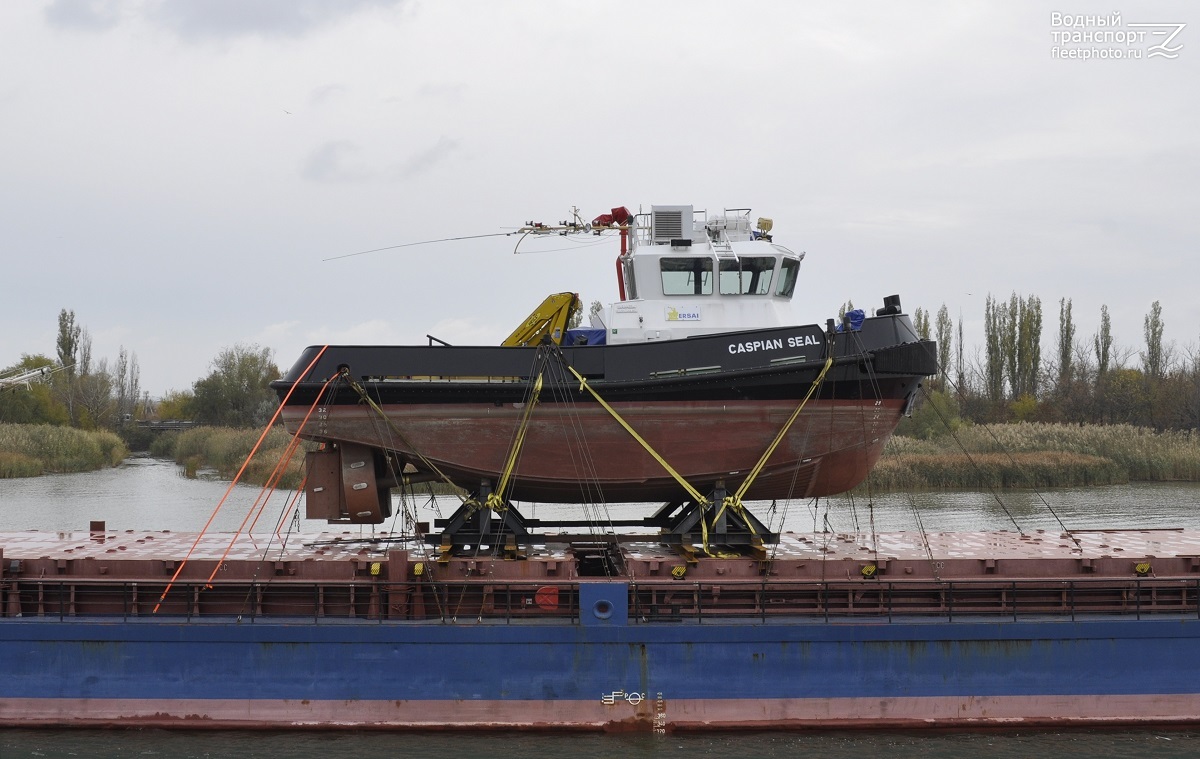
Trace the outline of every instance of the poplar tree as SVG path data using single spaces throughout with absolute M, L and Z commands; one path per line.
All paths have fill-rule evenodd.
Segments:
M 1017 329 L 1016 358 L 1018 385 L 1014 390 L 1014 397 L 1019 398 L 1027 395 L 1036 398 L 1038 394 L 1041 359 L 1040 349 L 1042 326 L 1042 312 L 1040 299 L 1034 295 L 1027 298 L 1018 298 L 1018 322 Z
M 952 345 L 952 333 L 953 325 L 946 306 L 943 302 L 938 312 L 936 319 L 936 334 L 938 354 L 938 367 L 942 387 L 944 388 L 947 382 Z
M 960 393 L 966 392 L 966 380 L 964 354 L 963 321 L 962 315 L 960 310 L 960 316 L 957 325 L 956 366 L 957 385 Z
M 80 338 L 82 329 L 75 321 L 74 310 L 61 309 L 58 320 L 59 325 L 56 348 L 59 364 L 64 370 L 61 380 L 55 382 L 56 394 L 67 410 L 68 418 L 73 426 L 76 421 L 75 399 L 76 393 L 76 371 L 78 360 Z
M 1001 306 L 1001 320 L 1000 324 L 1002 361 L 1005 367 L 1012 399 L 1020 396 L 1020 386 L 1018 360 L 1018 328 L 1020 321 L 1020 302 L 1017 294 L 1013 291 L 1006 306 Z
M 1098 377 L 1102 377 L 1108 372 L 1112 346 L 1111 325 L 1108 309 L 1106 305 L 1101 306 L 1101 317 L 1099 329 L 1093 339 L 1094 350 L 1097 362 L 1097 371 Z
M 929 313 L 925 309 L 918 307 L 914 313 L 914 326 L 919 337 L 926 340 L 930 339 L 931 330 Z
M 1073 376 L 1073 350 L 1076 328 L 1072 318 L 1072 300 L 1063 297 L 1060 301 L 1059 327 L 1057 344 L 1058 364 L 1058 372 L 1057 391 L 1060 395 L 1065 393 L 1069 387 Z
M 57 343 L 57 354 L 59 362 L 69 376 L 73 375 L 78 356 L 78 346 L 81 327 L 75 323 L 75 313 L 62 308 L 58 317 L 59 325 Z
M 1002 401 L 1004 393 L 1004 353 L 1002 347 L 1004 324 L 1004 307 L 988 294 L 985 305 L 986 376 L 986 392 L 989 399 L 994 402 Z
M 1144 335 L 1146 343 L 1146 349 L 1141 355 L 1144 373 L 1149 380 L 1154 381 L 1162 379 L 1165 365 L 1162 337 L 1164 325 L 1162 319 L 1160 302 L 1155 300 L 1144 320 Z

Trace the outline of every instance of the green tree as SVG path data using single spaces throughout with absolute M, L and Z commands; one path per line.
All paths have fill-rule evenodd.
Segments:
M 74 368 L 78 359 L 78 350 L 81 327 L 75 323 L 75 312 L 62 309 L 59 315 L 59 325 L 57 341 L 57 353 L 59 365 L 63 367 L 69 375 L 74 373 Z
M 1072 318 L 1072 300 L 1063 297 L 1060 301 L 1059 329 L 1057 342 L 1058 374 L 1055 392 L 1061 397 L 1067 393 L 1071 385 L 1074 373 L 1073 369 L 1074 343 L 1076 328 Z
M 76 425 L 83 429 L 113 428 L 115 423 L 116 405 L 113 392 L 114 385 L 113 379 L 107 368 L 107 359 L 100 359 L 94 368 L 89 365 L 89 370 L 75 378 L 76 388 L 76 410 L 77 414 Z
M 929 312 L 922 308 L 918 307 L 915 311 L 913 316 L 914 326 L 919 337 L 926 340 L 930 339 L 931 333 L 931 328 Z
M 1106 304 L 1101 306 L 1101 319 L 1098 331 L 1093 338 L 1094 351 L 1096 358 L 1097 375 L 1101 377 L 1107 373 L 1110 367 L 1112 348 L 1111 321 Z
M 1149 400 L 1146 393 L 1146 385 L 1142 372 L 1132 369 L 1111 369 L 1105 379 L 1105 395 L 1102 408 L 1104 416 L 1101 421 L 1112 424 L 1122 424 L 1143 425 L 1147 423 Z
M 1162 340 L 1164 325 L 1162 318 L 1162 311 L 1159 301 L 1154 301 L 1144 321 L 1144 335 L 1146 343 L 1146 349 L 1141 355 L 1144 374 L 1151 383 L 1161 379 L 1164 375 L 1166 360 Z
M 1032 295 L 1027 298 L 1019 298 L 1017 333 L 1017 384 L 1013 391 L 1014 398 L 1019 399 L 1026 395 L 1036 399 L 1038 395 L 1041 361 L 1042 312 L 1040 299 Z
M 64 425 L 69 423 L 69 415 L 66 407 L 55 397 L 49 384 L 44 380 L 29 382 L 28 386 L 22 385 L 12 386 L 0 390 L 0 422 L 19 424 L 41 424 Z M 0 375 L 21 374 L 32 370 L 43 369 L 53 370 L 58 366 L 54 360 L 42 355 L 23 355 L 19 363 L 0 371 Z
M 136 353 L 129 353 L 121 345 L 113 378 L 116 408 L 116 423 L 119 428 L 123 426 L 128 422 L 132 422 L 136 418 L 140 391 L 140 371 Z
M 1005 367 L 1004 334 L 1006 330 L 1004 307 L 988 294 L 985 305 L 986 377 L 986 396 L 993 402 L 1003 401 L 1004 396 L 1004 373 Z
M 960 315 L 957 325 L 956 362 L 956 379 L 959 394 L 967 392 L 966 373 L 964 355 L 963 318 L 960 309 Z
M 1010 296 L 1007 306 L 1001 306 L 1001 349 L 1008 385 L 1012 399 L 1020 396 L 1020 390 L 1018 358 L 1018 336 L 1020 320 L 1020 300 L 1014 291 Z
M 213 371 L 207 376 L 193 384 L 193 411 L 195 421 L 208 424 L 235 427 L 249 427 L 262 426 L 269 420 L 277 405 L 275 394 L 268 384 L 282 375 L 273 361 L 271 348 L 238 344 L 221 352 L 212 362 Z
M 945 304 L 943 303 L 937 314 L 935 327 L 937 344 L 939 378 L 940 386 L 943 390 L 947 383 L 952 346 L 952 336 L 953 324 Z
M 194 406 L 194 394 L 190 391 L 184 391 L 172 390 L 167 392 L 157 404 L 156 411 L 157 418 L 161 420 L 190 420 L 195 417 Z
M 946 391 L 933 391 L 915 408 L 910 417 L 902 418 L 896 434 L 923 439 L 935 439 L 956 431 L 963 423 L 957 398 Z
M 58 332 L 56 346 L 59 365 L 64 369 L 63 373 L 55 377 L 54 386 L 58 398 L 67 409 L 69 422 L 74 425 L 76 417 L 75 406 L 76 385 L 75 380 L 79 355 L 79 344 L 82 328 L 75 321 L 74 310 L 61 309 L 58 319 Z

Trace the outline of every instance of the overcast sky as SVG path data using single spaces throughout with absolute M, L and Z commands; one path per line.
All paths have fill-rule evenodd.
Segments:
M 271 347 L 284 370 L 307 344 L 420 342 L 430 333 L 455 344 L 496 344 L 548 293 L 573 289 L 586 301 L 615 299 L 614 241 L 592 246 L 545 240 L 513 256 L 513 238 L 497 237 L 406 248 L 328 261 L 322 259 L 408 242 L 503 232 L 528 220 L 559 221 L 576 204 L 589 219 L 617 205 L 690 204 L 711 210 L 747 206 L 775 221 L 775 241 L 807 254 L 793 309 L 797 323 L 824 323 L 846 300 L 871 308 L 898 292 L 906 309 L 946 307 L 965 322 L 969 351 L 981 344 L 985 297 L 1038 296 L 1044 311 L 1044 355 L 1053 353 L 1060 298 L 1071 298 L 1080 338 L 1089 341 L 1107 304 L 1117 344 L 1137 353 L 1151 302 L 1161 302 L 1167 340 L 1183 355 L 1200 337 L 1200 7 L 1193 3 L 1044 3 L 548 2 L 369 0 L 54 0 L 0 3 L 0 368 L 31 354 L 54 355 L 58 311 L 70 308 L 93 338 L 93 355 L 114 361 L 121 345 L 138 356 L 145 391 L 188 390 L 221 349 L 240 343 Z M 1063 42 L 1053 15 L 1098 12 L 1121 14 L 1116 32 L 1147 32 L 1142 42 Z M 1151 47 L 1168 39 L 1141 23 L 1185 25 L 1156 56 Z

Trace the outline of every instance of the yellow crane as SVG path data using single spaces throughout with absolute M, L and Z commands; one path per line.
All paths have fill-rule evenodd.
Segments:
M 536 345 L 547 339 L 555 344 L 560 344 L 573 314 L 582 307 L 577 294 L 566 292 L 550 295 L 529 315 L 525 321 L 502 342 L 502 346 L 515 347 Z

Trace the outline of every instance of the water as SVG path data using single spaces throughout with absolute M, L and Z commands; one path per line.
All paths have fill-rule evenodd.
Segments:
M 229 489 L 229 483 L 206 475 L 194 480 L 183 477 L 182 470 L 171 462 L 147 457 L 132 457 L 117 467 L 90 473 L 54 474 L 33 478 L 0 480 L 0 531 L 29 530 L 87 530 L 91 521 L 105 521 L 108 529 L 200 531 L 212 517 L 211 530 L 236 531 L 253 506 L 261 491 L 258 486 L 236 485 L 214 518 L 214 510 Z M 282 492 L 271 496 L 261 523 L 262 528 L 280 514 L 286 500 Z M 318 530 L 326 527 L 325 523 L 304 521 L 305 529 Z
M 1110 487 L 1000 492 L 1001 504 L 991 492 L 888 494 L 873 498 L 840 496 L 815 504 L 805 501 L 750 504 L 752 511 L 773 527 L 802 533 L 827 528 L 840 532 L 870 532 L 873 524 L 876 532 L 924 529 L 931 531 L 982 530 L 1060 530 L 1059 519 L 1068 529 L 1200 527 L 1200 483 L 1141 483 Z M 0 530 L 86 530 L 91 520 L 104 520 L 109 529 L 199 531 L 211 517 L 211 530 L 236 531 L 250 512 L 259 510 L 260 487 L 237 484 L 226 496 L 230 483 L 207 476 L 188 480 L 172 462 L 136 456 L 115 468 L 92 473 L 51 475 L 25 479 L 0 479 Z M 616 504 L 593 506 L 518 503 L 525 517 L 549 519 L 632 519 L 644 517 L 659 504 Z M 419 522 L 450 515 L 459 502 L 452 497 L 418 497 L 411 503 Z M 266 504 L 255 531 L 270 530 L 289 504 L 285 493 L 275 493 Z M 337 530 L 370 533 L 371 527 L 328 526 L 324 521 L 300 519 L 289 523 L 306 532 Z M 399 507 L 396 518 L 379 529 L 403 530 L 406 522 Z M 224 504 L 215 515 L 213 511 L 225 496 Z
M 31 757 L 244 757 L 317 759 L 333 755 L 360 759 L 445 756 L 509 759 L 571 755 L 573 759 L 720 756 L 859 759 L 863 756 L 996 759 L 1040 756 L 1096 758 L 1137 756 L 1186 757 L 1200 756 L 1200 732 L 1153 729 L 1126 731 L 1103 730 L 950 732 L 773 732 L 724 734 L 632 735 L 500 733 L 431 733 L 303 731 L 23 730 L 0 730 L 0 759 Z M 1200 527 L 1200 483 L 1156 483 L 1098 488 L 1005 492 L 1001 503 L 990 493 L 945 493 L 832 499 L 815 507 L 805 502 L 754 504 L 754 512 L 777 528 L 786 511 L 785 529 L 799 532 L 828 527 L 845 531 L 881 531 L 925 529 L 930 531 L 1012 529 L 1059 531 L 1059 520 L 1069 529 L 1172 527 Z M 91 520 L 105 520 L 109 529 L 196 531 L 212 518 L 212 530 L 234 531 L 255 507 L 260 488 L 237 485 L 214 517 L 214 508 L 226 494 L 228 483 L 210 479 L 186 480 L 173 463 L 135 457 L 119 467 L 96 473 L 48 476 L 24 480 L 0 480 L 0 530 L 83 530 Z M 583 519 L 583 507 L 523 503 L 527 517 Z M 457 501 L 420 499 L 413 505 L 421 521 L 448 515 Z M 597 510 L 613 519 L 644 516 L 650 506 L 620 504 Z M 268 502 L 258 528 L 262 532 L 287 508 L 287 500 L 279 493 Z M 330 529 L 323 522 L 298 520 L 304 531 Z
M 861 759 L 867 755 L 891 759 L 960 759 L 1027 759 L 1032 756 L 1090 759 L 1138 757 L 1195 757 L 1200 751 L 1200 733 L 1170 730 L 1026 732 L 1011 731 L 971 732 L 783 732 L 665 735 L 540 734 L 528 733 L 444 733 L 219 731 L 211 732 L 145 730 L 130 731 L 94 730 L 49 731 L 11 730 L 0 733 L 0 759 L 79 757 L 129 758 L 133 757 L 283 759 L 350 757 L 357 759 L 396 759 L 400 757 L 455 757 L 459 759 L 526 759 L 569 756 L 573 759 L 643 759 L 711 757 L 734 757 L 806 759 Z

